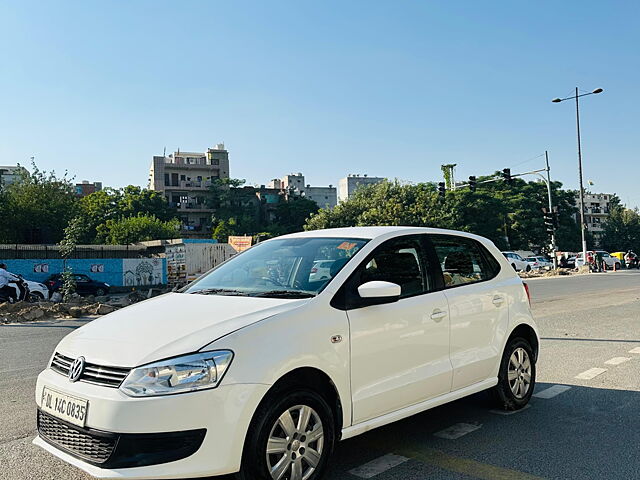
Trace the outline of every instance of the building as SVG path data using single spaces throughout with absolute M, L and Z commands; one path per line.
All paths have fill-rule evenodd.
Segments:
M 587 231 L 591 233 L 596 244 L 598 245 L 603 233 L 603 227 L 610 213 L 610 203 L 614 195 L 610 194 L 585 192 L 584 197 L 584 206 L 585 222 Z M 575 204 L 579 206 L 579 199 L 577 196 Z
M 367 175 L 351 174 L 346 177 L 339 180 L 338 189 L 338 202 L 342 202 L 352 197 L 358 188 L 379 183 L 385 180 L 385 178 L 379 177 L 370 177 Z
M 102 182 L 95 182 L 91 183 L 85 180 L 75 185 L 75 190 L 76 196 L 80 197 L 84 197 L 88 195 L 102 190 Z
M 28 173 L 28 171 L 23 167 L 19 165 L 15 165 L 5 166 L 0 165 L 0 186 L 5 185 L 9 185 L 17 181 L 23 173 Z
M 163 193 L 170 205 L 176 207 L 181 218 L 184 236 L 199 237 L 209 237 L 211 233 L 211 217 L 214 211 L 205 201 L 207 192 L 215 179 L 229 179 L 229 154 L 221 142 L 205 152 L 185 152 L 177 151 L 167 156 L 153 156 L 149 179 L 149 188 Z
M 336 206 L 337 202 L 337 189 L 332 185 L 324 187 L 311 186 L 310 184 L 305 184 L 305 178 L 303 174 L 299 172 L 286 175 L 280 179 L 274 179 L 270 181 L 268 188 L 286 191 L 288 196 L 301 196 L 309 199 L 315 201 L 320 208 L 332 208 Z

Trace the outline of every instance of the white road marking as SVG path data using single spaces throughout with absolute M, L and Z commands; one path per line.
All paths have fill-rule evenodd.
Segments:
M 533 396 L 537 398 L 545 399 L 549 399 L 554 397 L 572 388 L 566 385 L 554 385 L 550 387 L 534 394 Z
M 453 440 L 461 437 L 476 430 L 480 429 L 482 425 L 478 424 L 459 423 L 435 433 L 434 436 L 446 439 Z
M 378 475 L 409 460 L 409 458 L 403 456 L 392 454 L 387 454 L 349 471 L 353 475 L 362 478 L 368 479 Z
M 608 360 L 604 362 L 604 363 L 608 365 L 618 365 L 627 361 L 631 360 L 631 357 L 615 357 Z
M 529 408 L 531 404 L 527 404 L 526 406 L 520 409 L 516 410 L 507 411 L 507 410 L 494 409 L 490 410 L 490 413 L 507 416 L 519 413 Z
M 640 354 L 640 347 L 635 347 L 637 348 L 634 348 L 627 353 L 629 353 Z
M 601 374 L 607 371 L 607 369 L 595 367 L 583 372 L 573 378 L 584 380 L 588 380 L 592 379 Z

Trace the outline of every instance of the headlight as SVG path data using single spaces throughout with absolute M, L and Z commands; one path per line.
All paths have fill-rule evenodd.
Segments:
M 161 361 L 133 369 L 125 379 L 120 387 L 127 395 L 135 397 L 166 395 L 194 391 L 216 387 L 220 382 L 233 358 L 233 352 L 225 350 L 200 353 L 184 356 Z

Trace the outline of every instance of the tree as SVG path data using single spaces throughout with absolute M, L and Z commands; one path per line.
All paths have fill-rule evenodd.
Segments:
M 281 201 L 276 208 L 276 225 L 273 226 L 272 230 L 275 230 L 277 234 L 283 234 L 296 232 L 304 230 L 305 221 L 320 209 L 315 201 L 302 197 L 299 198 L 294 198 L 288 201 Z
M 632 250 L 636 252 L 640 252 L 640 215 L 637 209 L 629 209 L 622 206 L 615 200 L 610 203 L 610 214 L 603 226 L 603 233 L 601 241 L 601 247 L 606 250 L 611 252 Z
M 474 193 L 463 187 L 447 193 L 444 199 L 439 198 L 434 183 L 403 184 L 397 181 L 388 181 L 358 189 L 352 198 L 340 204 L 332 210 L 321 210 L 307 221 L 305 228 L 309 230 L 323 228 L 374 225 L 398 225 L 435 227 L 461 230 L 484 236 L 492 240 L 501 249 L 538 249 L 549 243 L 541 208 L 547 205 L 547 186 L 540 182 L 527 182 L 517 179 L 510 186 L 501 181 L 481 183 L 489 177 L 478 178 L 478 189 Z M 560 226 L 559 233 L 571 239 L 571 247 L 579 240 L 579 232 L 572 217 L 575 211 L 575 193 L 561 190 L 560 182 L 552 182 L 552 197 L 560 212 Z
M 81 236 L 82 243 L 98 243 L 106 241 L 104 236 L 98 233 L 108 231 L 105 227 L 99 228 L 110 220 L 118 220 L 141 215 L 150 216 L 165 222 L 177 218 L 177 210 L 171 207 L 161 192 L 144 189 L 140 187 L 131 185 L 121 189 L 113 189 L 109 188 L 90 194 L 80 200 L 80 215 L 82 219 L 83 230 Z
M 125 244 L 158 239 L 164 239 L 177 238 L 179 235 L 180 221 L 177 219 L 167 221 L 163 221 L 151 215 L 141 214 L 137 216 L 118 219 L 110 219 L 98 226 L 98 236 L 108 244 Z
M 56 176 L 55 172 L 48 172 L 39 170 L 35 163 L 32 163 L 32 174 L 23 169 L 19 180 L 9 185 L 2 187 L 1 209 L 2 219 L 0 230 L 0 243 L 55 243 L 61 240 L 64 234 L 64 229 L 77 212 L 77 201 L 73 184 L 70 178 L 65 174 L 61 177 Z

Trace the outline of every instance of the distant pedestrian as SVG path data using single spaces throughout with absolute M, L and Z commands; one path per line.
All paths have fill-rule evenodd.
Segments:
M 564 253 L 563 253 L 560 258 L 559 263 L 561 268 L 566 268 L 568 267 L 567 263 L 567 259 Z
M 596 270 L 598 272 L 602 272 L 603 270 L 603 263 L 604 261 L 601 253 L 599 252 L 595 252 L 595 256 Z

